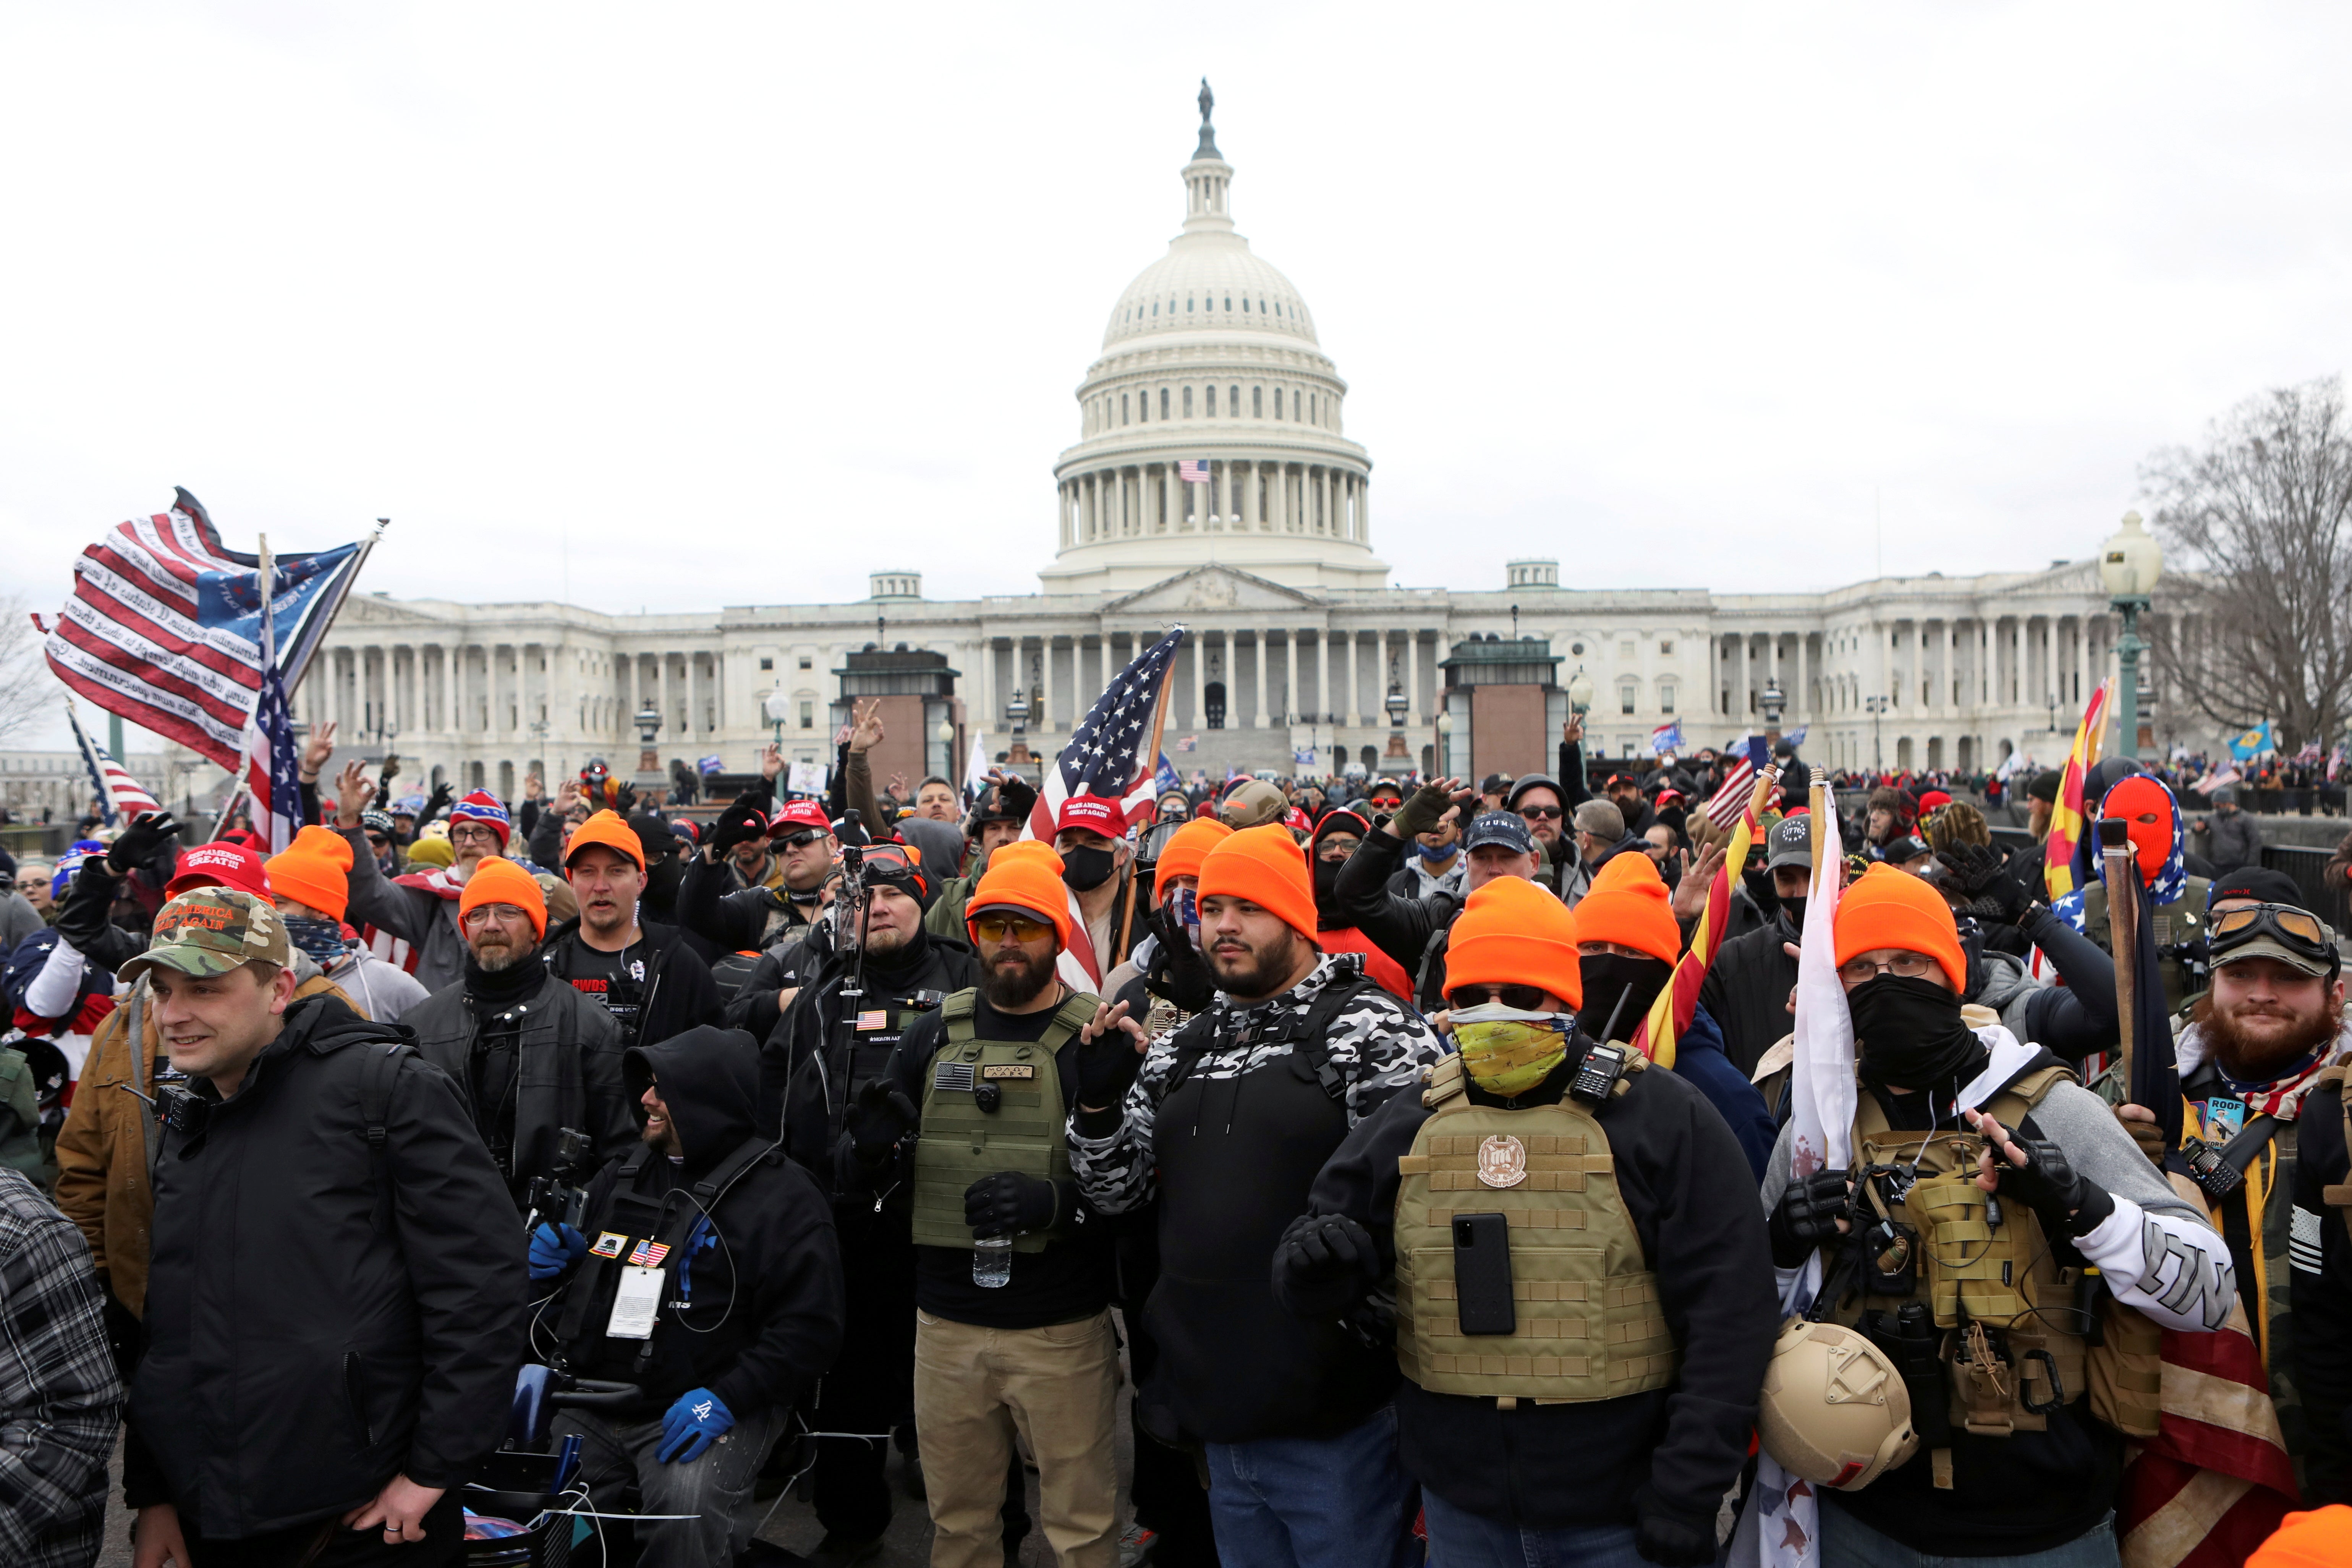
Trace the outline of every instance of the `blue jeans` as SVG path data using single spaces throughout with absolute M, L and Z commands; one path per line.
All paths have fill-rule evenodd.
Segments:
M 1217 1551 L 1223 1568 L 1403 1568 L 1416 1560 L 1412 1528 L 1417 1488 L 1399 1464 L 1393 1406 L 1385 1406 L 1353 1429 L 1329 1438 L 1268 1438 L 1234 1444 L 1206 1443 L 1210 1509 Z
M 2001 1556 L 1931 1555 L 1916 1552 L 1861 1522 L 1827 1501 L 1821 1510 L 1822 1568 L 2117 1568 L 2119 1556 L 2112 1513 L 2095 1528 L 2068 1542 L 2039 1552 Z
M 1431 1568 L 1655 1568 L 1636 1552 L 1636 1528 L 1626 1524 L 1578 1526 L 1547 1529 L 1524 1528 L 1463 1510 L 1426 1489 L 1422 1498 L 1429 1542 Z

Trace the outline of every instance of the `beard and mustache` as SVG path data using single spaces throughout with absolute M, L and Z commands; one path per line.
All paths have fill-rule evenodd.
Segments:
M 2272 1082 L 2336 1039 L 2340 1021 L 2335 1010 L 2324 1005 L 2307 1018 L 2276 1006 L 2210 1012 L 2202 1026 L 2219 1068 L 2233 1082 L 2252 1085 Z M 2248 1027 L 2252 1020 L 2263 1020 L 2270 1026 Z
M 991 1005 L 1001 1009 L 1016 1009 L 1034 1000 L 1055 978 L 1058 953 L 1050 949 L 1035 959 L 1016 948 L 992 960 L 980 983 L 982 993 Z

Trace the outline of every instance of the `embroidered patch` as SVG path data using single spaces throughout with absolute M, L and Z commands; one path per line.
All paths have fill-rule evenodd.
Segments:
M 593 1255 L 608 1258 L 619 1256 L 627 1244 L 629 1238 L 619 1233 L 606 1231 L 602 1233 L 590 1250 Z
M 1523 1144 L 1514 1135 L 1499 1134 L 1486 1138 L 1480 1145 L 1477 1153 L 1477 1175 L 1482 1184 L 1497 1189 L 1514 1187 L 1527 1176 L 1527 1155 Z

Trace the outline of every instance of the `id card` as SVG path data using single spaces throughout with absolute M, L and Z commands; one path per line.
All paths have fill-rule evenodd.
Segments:
M 659 1268 L 632 1265 L 624 1267 L 605 1332 L 609 1337 L 641 1340 L 650 1339 L 660 1301 L 663 1275 Z
M 2206 1135 L 2209 1141 L 2225 1142 L 2236 1136 L 2244 1124 L 2246 1108 L 2243 1102 L 2236 1099 L 2215 1097 L 2205 1101 Z

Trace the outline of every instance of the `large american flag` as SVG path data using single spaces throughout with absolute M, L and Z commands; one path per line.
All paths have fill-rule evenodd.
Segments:
M 1720 827 L 1728 827 L 1747 811 L 1754 773 L 1769 761 L 1769 747 L 1766 738 L 1749 733 L 1734 744 L 1738 748 L 1738 760 L 1704 807 L 1704 813 Z M 1727 758 L 1734 753 L 1727 747 Z
M 73 595 L 53 626 L 45 626 L 47 662 L 65 685 L 100 708 L 192 749 L 234 774 L 243 773 L 244 736 L 261 689 L 262 642 L 257 556 L 226 550 L 200 502 L 182 488 L 169 511 L 119 524 L 76 560 Z M 307 554 L 277 556 L 271 612 L 278 668 L 288 689 L 297 685 L 318 642 L 347 593 L 372 540 Z
M 1051 843 L 1064 802 L 1083 794 L 1118 803 L 1127 827 L 1132 828 L 1151 812 L 1156 793 L 1154 759 L 1159 755 L 1165 697 L 1186 628 L 1179 624 L 1111 679 L 1045 776 L 1029 824 L 1028 836 Z M 1089 989 L 1100 984 L 1100 968 L 1074 899 L 1071 948 L 1062 955 L 1066 977 Z M 1083 973 L 1083 980 L 1068 974 L 1074 964 Z
M 1211 482 L 1211 459 L 1183 458 L 1179 461 L 1179 475 L 1181 482 L 1207 484 Z
M 143 815 L 159 812 L 163 808 L 103 747 L 98 745 L 85 731 L 70 700 L 67 702 L 67 712 L 73 736 L 82 757 L 106 826 L 123 826 Z
M 299 794 L 299 763 L 293 734 L 292 719 L 283 682 L 275 669 L 263 669 L 260 694 L 247 735 L 242 783 L 251 803 L 255 827 L 267 839 L 267 853 L 274 855 L 287 848 L 304 822 Z

